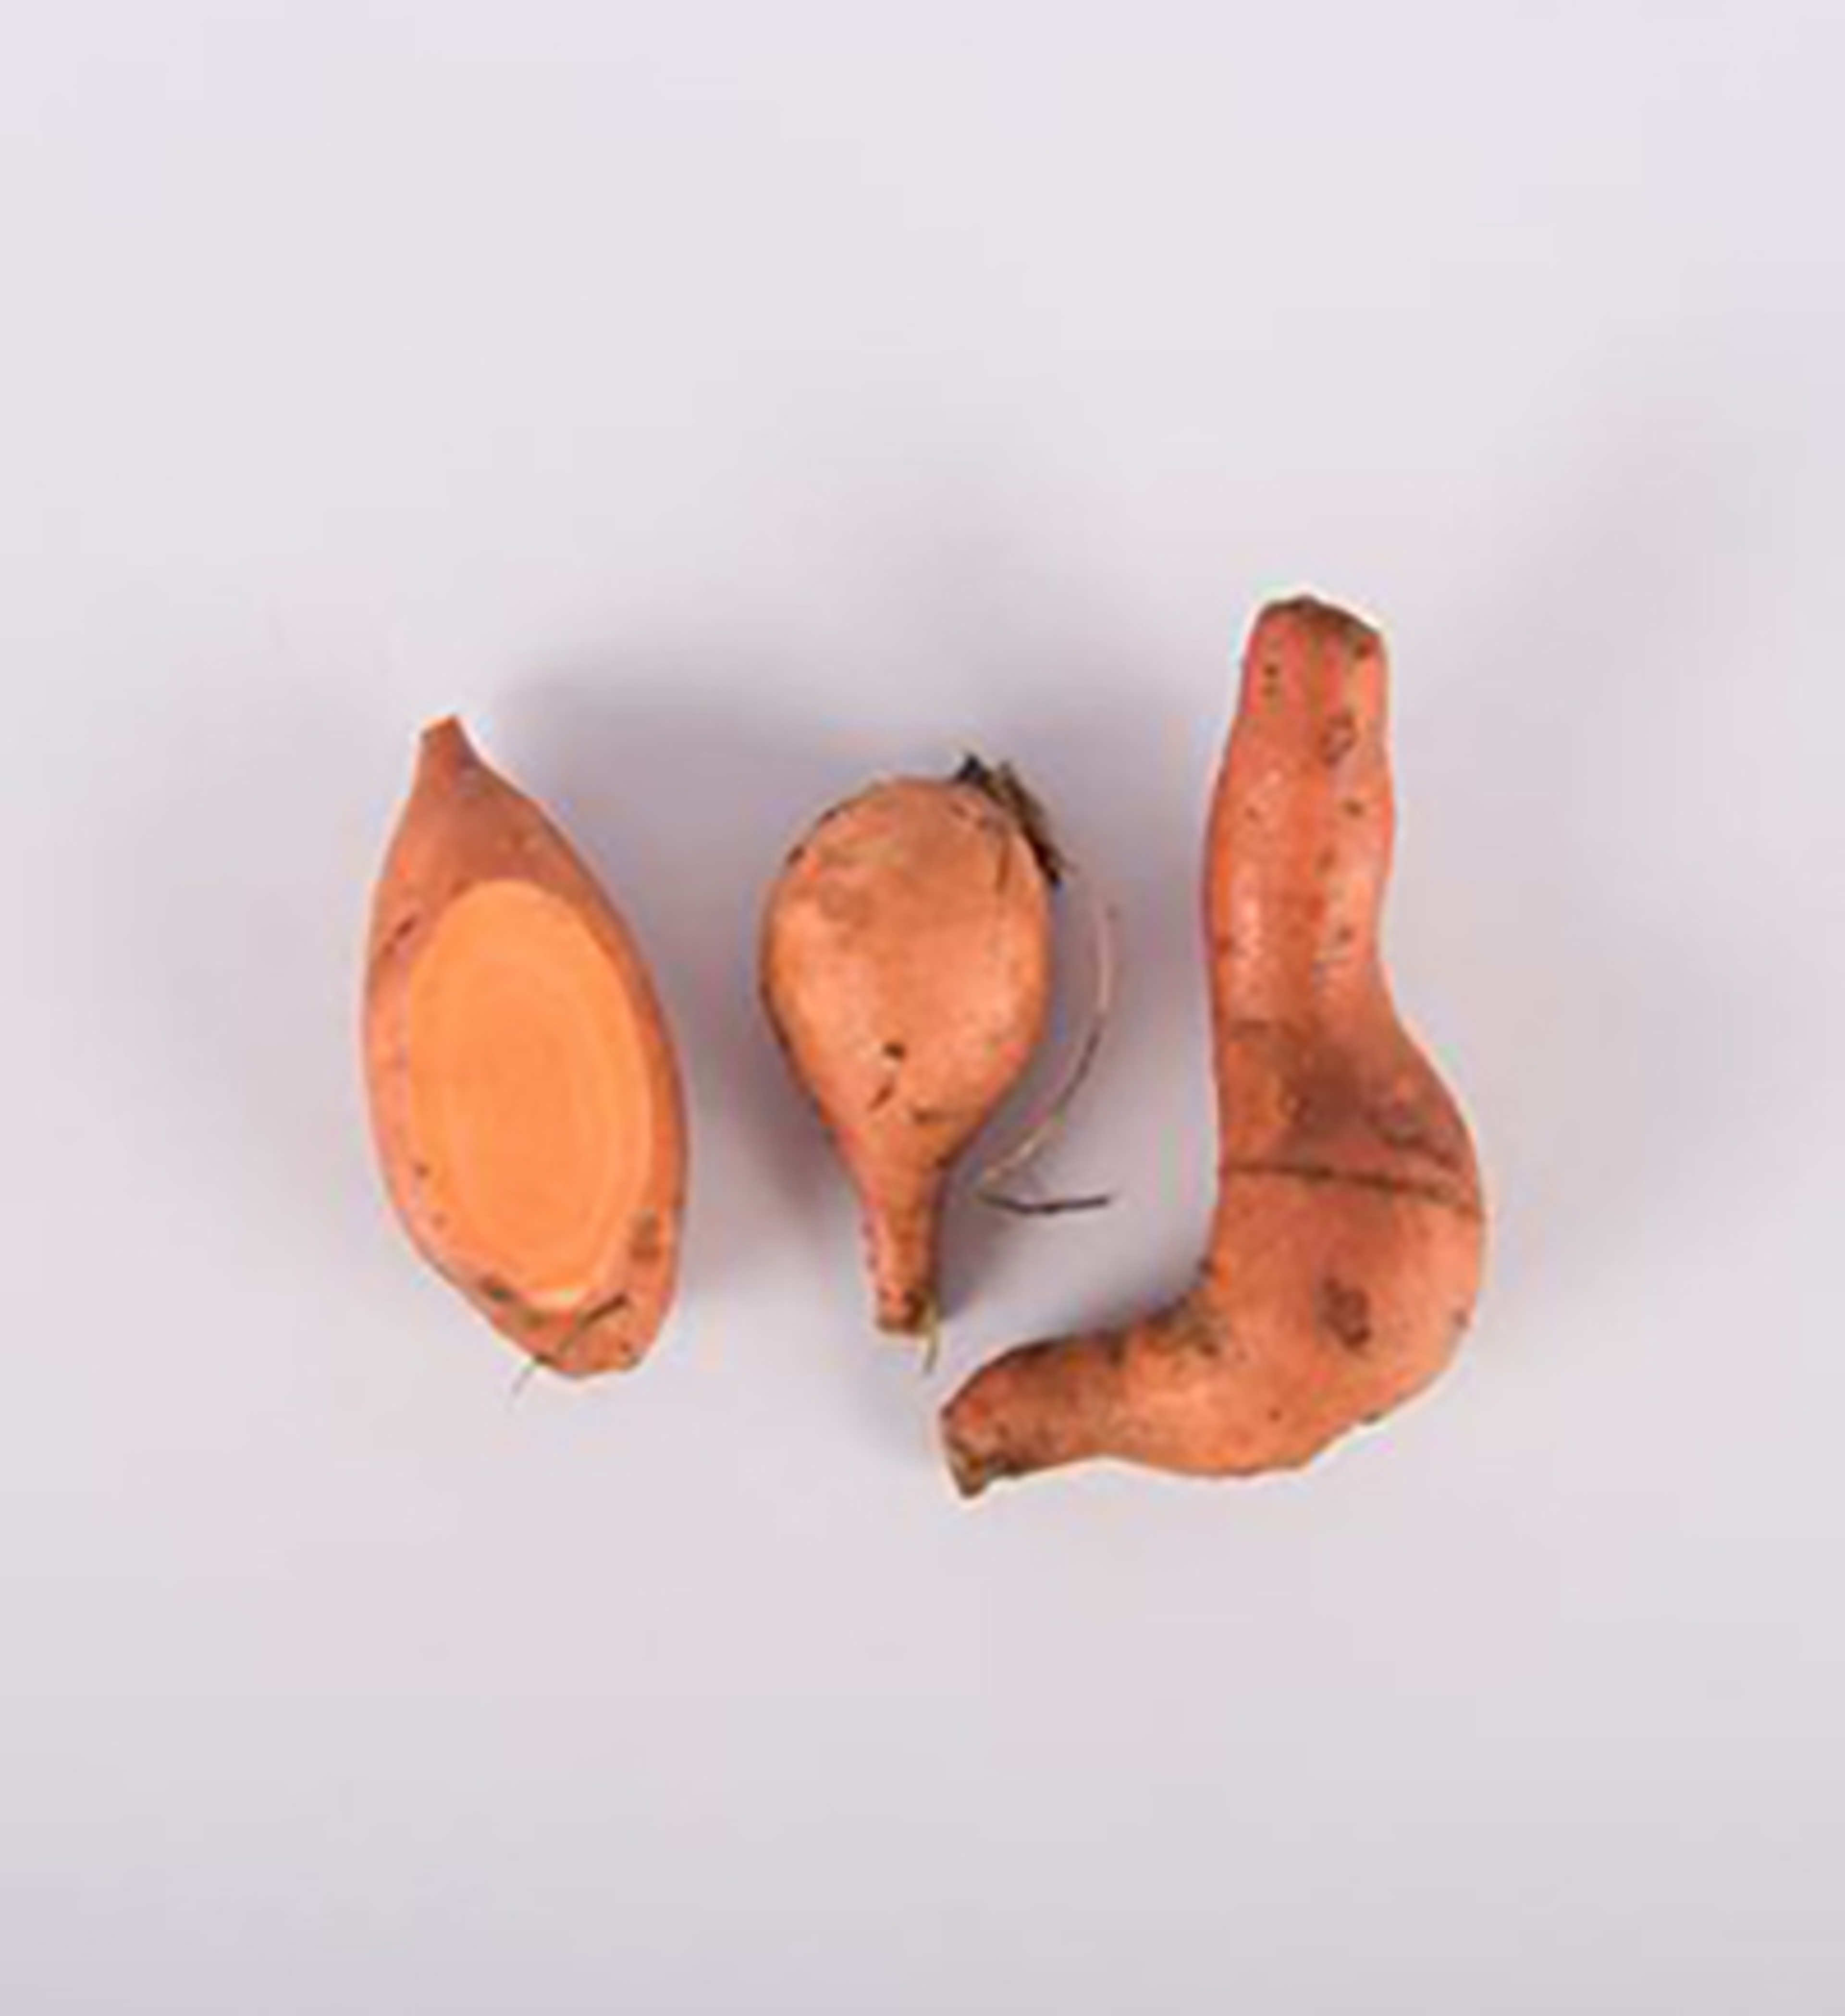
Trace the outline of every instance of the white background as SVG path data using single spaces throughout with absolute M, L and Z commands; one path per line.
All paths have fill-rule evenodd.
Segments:
M 23 2016 L 604 2012 L 1812 2012 L 1843 2007 L 1841 1029 L 1845 38 L 1832 5 L 922 5 L 15 0 L 0 15 L 0 918 L 6 1360 L 0 1449 L 0 2005 Z M 1183 1281 L 1207 1215 L 1212 1145 L 1194 902 L 1200 827 L 1243 630 L 1263 596 L 1307 585 L 1358 605 L 1392 636 L 1404 830 L 1391 937 L 1401 997 L 1476 1120 L 1498 1215 L 1494 1278 L 1463 1364 L 1430 1400 L 1291 1481 L 1211 1487 L 1099 1468 L 957 1503 L 933 1451 L 931 1413 L 951 1381 L 1005 1341 L 1144 1304 Z M 423 719 L 454 707 L 600 863 L 653 958 L 689 1064 L 696 1161 L 683 1300 L 654 1360 L 632 1379 L 510 1395 L 515 1357 L 408 1254 L 383 1205 L 365 1134 L 354 1037 L 365 905 Z M 764 880 L 811 814 L 879 769 L 944 766 L 969 745 L 1023 764 L 1120 903 L 1126 983 L 1113 1042 L 1051 1179 L 1119 1192 L 1105 1221 L 955 1225 L 957 1314 L 934 1381 L 868 1333 L 847 1201 L 758 1021 L 752 939 Z

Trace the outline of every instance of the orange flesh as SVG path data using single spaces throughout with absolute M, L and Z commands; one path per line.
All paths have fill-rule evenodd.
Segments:
M 448 1226 L 452 1241 L 536 1308 L 569 1309 L 598 1290 L 610 1247 L 641 1204 L 650 1173 L 643 1161 L 623 1157 L 620 1146 L 654 1138 L 653 1096 L 635 1014 L 615 969 L 599 942 L 561 901 L 527 883 L 496 880 L 475 885 L 446 912 L 410 978 L 406 1011 L 410 1143 L 431 1204 Z

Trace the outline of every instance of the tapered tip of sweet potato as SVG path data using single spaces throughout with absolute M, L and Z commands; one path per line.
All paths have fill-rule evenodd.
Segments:
M 1254 634 L 1256 640 L 1272 641 L 1278 632 L 1289 632 L 1305 640 L 1340 647 L 1355 656 L 1366 656 L 1382 650 L 1382 633 L 1373 625 L 1349 610 L 1307 592 L 1270 602 L 1258 616 Z
M 941 1445 L 955 1488 L 964 1499 L 977 1498 L 993 1485 L 1102 1453 L 1104 1439 L 1098 1434 L 1098 1411 L 1106 1407 L 1119 1369 L 1116 1339 L 1101 1333 L 1094 1336 L 1044 1341 L 1016 1347 L 976 1372 L 947 1402 L 938 1417 Z
M 951 1480 L 960 1498 L 969 1502 L 982 1495 L 991 1485 L 1017 1473 L 1009 1460 L 998 1451 L 982 1449 L 958 1437 L 951 1424 L 944 1424 L 941 1439 Z
M 420 740 L 419 768 L 425 777 L 438 778 L 453 776 L 480 762 L 479 758 L 459 717 L 450 715 L 431 723 L 423 729 Z
M 927 1340 L 939 1330 L 940 1316 L 932 1284 L 926 1281 L 917 1283 L 877 1283 L 873 1316 L 877 1328 L 883 1334 L 901 1341 Z

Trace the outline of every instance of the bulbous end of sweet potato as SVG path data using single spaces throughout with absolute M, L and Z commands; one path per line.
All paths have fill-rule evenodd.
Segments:
M 629 1368 L 645 1356 L 671 1301 L 685 1179 L 683 1111 L 676 1063 L 658 1003 L 631 938 L 588 872 L 541 811 L 491 771 L 452 720 L 426 732 L 415 782 L 376 897 L 366 993 L 366 1072 L 377 1145 L 392 1200 L 419 1250 L 498 1329 L 546 1367 L 570 1377 Z

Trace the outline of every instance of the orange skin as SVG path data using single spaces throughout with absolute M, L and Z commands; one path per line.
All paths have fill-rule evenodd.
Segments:
M 1192 1289 L 1169 1309 L 1129 1326 L 1013 1348 L 971 1378 L 943 1412 L 944 1444 L 958 1488 L 972 1496 L 994 1481 L 1100 1456 L 1196 1476 L 1247 1474 L 1300 1466 L 1347 1430 L 1384 1414 L 1425 1388 L 1449 1363 L 1474 1308 L 1483 1263 L 1484 1211 L 1475 1154 L 1460 1111 L 1397 1017 L 1379 959 L 1379 930 L 1394 828 L 1386 736 L 1388 668 L 1381 638 L 1354 616 L 1304 598 L 1265 610 L 1246 649 L 1239 706 L 1212 809 L 1203 878 L 1220 1125 L 1220 1195 L 1206 1258 Z
M 632 1367 L 645 1356 L 667 1312 L 674 1287 L 686 1172 L 683 1100 L 674 1050 L 648 974 L 631 938 L 589 872 L 545 814 L 484 763 L 452 719 L 425 732 L 414 788 L 393 841 L 374 901 L 365 1003 L 365 1055 L 375 1138 L 391 1198 L 417 1247 L 494 1326 L 547 1368 L 573 1378 Z
M 1023 1074 L 1045 1027 L 1051 979 L 1051 920 L 1047 869 L 1027 823 L 1003 797 L 978 782 L 900 779 L 876 785 L 825 815 L 790 855 L 768 899 L 761 952 L 764 1004 L 792 1065 L 833 1134 L 860 1199 L 879 1327 L 901 1335 L 926 1332 L 936 1320 L 939 1223 L 944 1184 L 951 1163 Z

